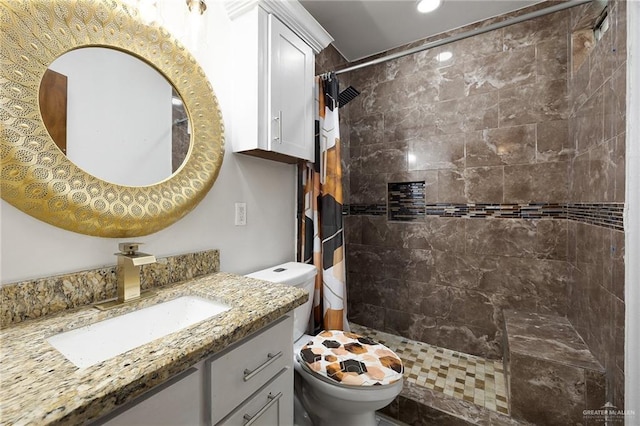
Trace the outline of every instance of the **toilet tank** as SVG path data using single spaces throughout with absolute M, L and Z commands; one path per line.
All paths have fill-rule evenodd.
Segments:
M 306 332 L 308 322 L 310 318 L 314 292 L 315 278 L 317 274 L 316 266 L 303 263 L 293 262 L 289 262 L 283 264 L 271 267 L 246 275 L 248 277 L 272 282 L 300 288 L 309 292 L 309 300 L 294 310 L 294 333 L 293 340 L 296 341 Z

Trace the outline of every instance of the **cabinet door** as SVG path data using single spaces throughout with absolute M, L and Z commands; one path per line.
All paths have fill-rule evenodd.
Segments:
M 289 367 L 284 369 L 270 382 L 260 389 L 246 401 L 218 424 L 226 426 L 289 426 L 293 424 L 293 369 Z
M 93 426 L 100 425 L 116 426 L 149 425 L 159 426 L 163 425 L 170 426 L 180 425 L 185 426 L 198 426 L 206 424 L 205 410 L 203 392 L 203 362 L 162 384 L 137 399 L 95 422 Z
M 312 49 L 273 15 L 269 15 L 269 92 L 268 97 L 270 101 L 269 107 L 270 113 L 267 133 L 270 137 L 270 150 L 295 157 L 313 161 L 314 145 L 313 123 L 314 81 L 314 57 Z

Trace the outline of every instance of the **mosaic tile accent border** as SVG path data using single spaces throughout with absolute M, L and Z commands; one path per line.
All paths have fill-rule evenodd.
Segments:
M 117 294 L 116 266 L 114 266 L 7 284 L 0 287 L 0 328 L 26 320 L 51 314 L 65 310 L 114 298 Z M 219 271 L 220 265 L 219 249 L 158 258 L 157 263 L 141 266 L 141 289 L 157 287 L 205 275 Z
M 506 388 L 506 382 L 502 360 L 491 360 L 431 345 L 423 342 L 415 341 L 352 323 L 351 328 L 353 332 L 373 339 L 383 344 L 395 352 L 402 360 L 405 368 L 404 377 L 405 381 L 479 406 L 496 412 L 508 415 L 509 411 L 508 394 Z
M 598 226 L 615 229 L 620 231 L 624 230 L 624 221 L 623 217 L 624 211 L 624 203 L 575 203 L 571 204 L 566 204 L 566 211 L 567 219 Z
M 425 212 L 425 181 L 417 181 L 415 182 L 410 182 L 388 183 L 388 216 L 389 220 L 406 221 L 410 221 L 418 219 L 424 216 Z
M 623 215 L 624 203 L 532 203 L 510 204 L 487 204 L 475 203 L 463 204 L 441 203 L 430 203 L 425 205 L 425 216 L 472 218 L 499 218 L 538 219 L 545 218 L 566 219 L 602 227 L 623 231 L 624 227 Z M 383 204 L 353 205 L 346 206 L 342 213 L 350 215 L 387 215 L 387 206 Z

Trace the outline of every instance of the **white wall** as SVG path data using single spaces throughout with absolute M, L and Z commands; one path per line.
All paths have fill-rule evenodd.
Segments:
M 138 58 L 113 49 L 90 47 L 67 52 L 54 61 L 49 68 L 67 76 L 67 158 L 87 172 L 106 181 L 122 185 L 137 186 L 151 185 L 167 178 L 172 175 L 172 87 L 161 74 Z
M 229 134 L 233 79 L 230 66 L 233 56 L 242 53 L 234 51 L 233 42 L 230 38 L 230 22 L 221 2 L 209 1 L 201 22 L 199 39 L 184 33 L 184 44 L 193 52 L 212 84 L 221 105 L 227 131 L 226 152 L 218 180 L 207 196 L 189 215 L 170 227 L 157 233 L 134 239 L 144 243 L 144 251 L 163 256 L 216 248 L 221 250 L 221 270 L 230 272 L 245 273 L 278 263 L 294 259 L 295 233 L 295 166 L 282 164 L 232 153 L 233 135 Z M 0 212 L 1 261 L 0 279 L 6 283 L 115 264 L 114 253 L 120 240 L 86 236 L 62 230 L 34 219 L 2 201 Z M 164 9 L 162 15 L 163 25 L 176 34 L 184 29 L 184 1 L 160 0 Z M 244 227 L 234 226 L 234 202 L 246 202 L 248 222 Z

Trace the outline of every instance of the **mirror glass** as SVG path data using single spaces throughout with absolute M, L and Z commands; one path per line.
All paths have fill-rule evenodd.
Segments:
M 145 186 L 155 184 L 169 178 L 185 162 L 190 144 L 190 128 L 188 118 L 181 98 L 162 74 L 145 62 L 133 56 L 118 50 L 99 47 L 85 47 L 68 52 L 59 57 L 50 65 L 41 82 L 39 94 L 40 108 L 44 124 L 58 147 L 66 154 L 68 159 L 90 174 L 108 182 L 128 186 Z

